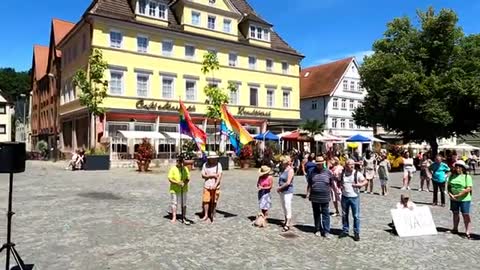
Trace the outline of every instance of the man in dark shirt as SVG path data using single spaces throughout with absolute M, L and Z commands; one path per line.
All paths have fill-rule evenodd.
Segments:
M 335 181 L 334 176 L 325 166 L 325 161 L 323 157 L 320 156 L 316 158 L 315 162 L 317 166 L 310 174 L 308 178 L 307 197 L 311 200 L 314 219 L 315 233 L 316 236 L 322 236 L 327 239 L 331 239 L 330 232 L 330 222 L 329 203 L 331 198 L 330 194 L 331 190 L 334 186 L 333 182 Z

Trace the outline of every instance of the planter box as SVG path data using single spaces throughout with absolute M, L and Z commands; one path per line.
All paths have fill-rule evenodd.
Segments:
M 230 158 L 227 156 L 222 156 L 220 157 L 219 158 L 219 162 L 221 165 L 223 170 L 229 170 L 229 168 Z
M 108 155 L 87 155 L 86 154 L 85 159 L 84 169 L 87 170 L 109 170 L 110 168 L 110 156 Z

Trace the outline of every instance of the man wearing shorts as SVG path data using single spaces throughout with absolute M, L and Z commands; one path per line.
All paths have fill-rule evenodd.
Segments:
M 184 166 L 184 162 L 183 157 L 178 157 L 176 166 L 173 166 L 169 171 L 168 175 L 168 179 L 170 183 L 170 189 L 169 189 L 171 197 L 171 203 L 172 217 L 171 222 L 175 224 L 177 217 L 177 206 L 180 205 L 182 212 L 182 220 L 184 224 L 189 224 L 186 218 L 186 208 L 188 187 L 188 183 L 190 179 L 190 173 L 187 167 Z
M 208 220 L 209 216 L 212 222 L 214 217 L 216 207 L 220 194 L 220 187 L 222 176 L 222 167 L 218 160 L 218 155 L 214 152 L 210 152 L 207 157 L 207 162 L 203 165 L 202 172 L 202 178 L 205 180 L 202 199 L 204 217 L 201 219 L 204 221 Z

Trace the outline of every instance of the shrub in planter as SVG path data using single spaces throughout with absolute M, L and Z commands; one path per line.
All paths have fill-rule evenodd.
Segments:
M 182 146 L 182 151 L 181 156 L 182 156 L 184 160 L 184 164 L 190 171 L 193 167 L 194 163 L 194 159 L 196 156 L 195 150 L 196 151 L 197 150 L 197 146 L 193 141 L 189 140 L 190 141 L 185 141 Z
M 241 168 L 246 168 L 250 167 L 250 165 L 251 161 L 254 156 L 252 146 L 249 144 L 247 144 L 241 149 L 239 157 L 240 161 Z
M 99 146 L 98 146 L 94 149 L 88 149 L 85 153 L 85 160 L 84 169 L 87 170 L 109 170 L 110 168 L 110 156 L 107 150 L 106 146 L 101 145 Z
M 138 170 L 138 171 L 143 172 L 144 172 L 148 171 L 150 163 L 154 156 L 154 152 L 152 144 L 151 144 L 147 138 L 143 138 L 142 142 L 138 147 L 137 151 L 135 154 L 135 159 L 137 160 Z

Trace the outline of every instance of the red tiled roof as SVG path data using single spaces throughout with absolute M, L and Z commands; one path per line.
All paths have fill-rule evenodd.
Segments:
M 60 42 L 70 31 L 76 25 L 73 23 L 58 19 L 53 19 L 52 21 L 53 33 L 55 45 L 55 48 Z M 57 57 L 61 57 L 61 52 L 60 50 L 56 50 L 56 55 Z
M 325 96 L 330 95 L 335 89 L 339 81 L 342 77 L 349 65 L 354 59 L 354 57 L 350 57 L 329 63 L 303 69 L 300 76 L 300 99 L 307 98 Z
M 49 50 L 50 49 L 46 46 L 38 45 L 34 45 L 34 63 L 35 71 L 34 69 L 35 74 L 34 75 L 37 80 L 42 78 L 42 77 L 46 75 L 47 69 Z

